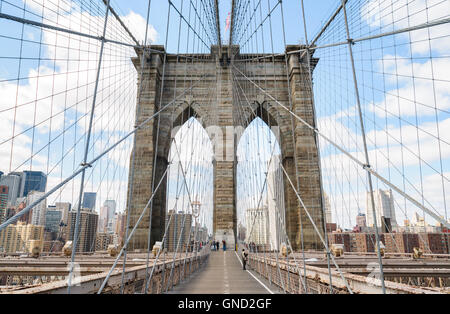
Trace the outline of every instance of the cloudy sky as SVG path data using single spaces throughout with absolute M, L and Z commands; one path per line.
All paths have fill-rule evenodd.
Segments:
M 450 105 L 449 80 L 450 60 L 448 56 L 449 24 L 427 29 L 356 43 L 353 47 L 369 153 L 372 168 L 427 207 L 442 216 L 447 216 L 450 170 L 450 122 L 449 109 Z M 340 46 L 327 49 L 319 49 L 316 54 L 320 61 L 314 75 L 316 105 L 320 130 L 363 162 L 362 140 L 347 46 Z M 410 1 L 404 0 L 392 2 L 370 0 L 362 6 L 350 1 L 349 13 L 352 17 L 351 27 L 353 39 L 415 26 L 449 17 L 450 3 L 446 1 Z M 325 186 L 334 199 L 335 218 L 344 225 L 349 211 L 352 215 L 359 210 L 365 212 L 367 182 L 365 173 L 325 141 L 321 141 Z M 397 220 L 400 224 L 416 211 L 423 212 L 395 192 Z M 317 45 L 325 44 L 331 39 L 337 42 L 345 40 L 345 26 L 340 19 Z M 383 183 L 375 180 L 375 188 L 388 189 Z M 428 222 L 435 223 L 431 218 Z M 354 12 L 360 15 L 355 17 Z
M 450 153 L 450 85 L 449 33 L 446 25 L 358 43 L 353 46 L 372 168 L 435 212 L 445 217 L 449 201 Z M 0 23 L 0 154 L 1 158 L 0 171 L 39 170 L 49 174 L 48 188 L 52 187 L 76 170 L 82 161 L 95 85 L 100 45 L 98 40 L 47 30 L 2 19 Z M 358 158 L 364 160 L 360 130 L 347 46 L 317 49 L 315 56 L 321 60 L 314 72 L 314 88 L 319 130 Z M 135 54 L 133 49 L 123 45 L 105 44 L 88 159 L 92 159 L 129 132 L 134 124 L 136 96 L 136 71 L 130 60 Z M 349 1 L 350 29 L 354 38 L 392 31 L 448 17 L 450 13 L 450 2 L 435 0 L 404 0 L 394 1 L 370 0 L 365 2 Z M 325 192 L 330 196 L 335 221 L 346 227 L 353 225 L 356 212 L 365 212 L 367 184 L 366 174 L 326 141 L 320 141 Z M 0 12 L 101 37 L 104 21 L 104 6 L 100 1 L 0 0 Z M 98 162 L 87 173 L 85 190 L 98 192 L 97 209 L 107 199 L 117 199 L 119 211 L 125 208 L 129 160 L 132 142 L 131 137 Z M 147 41 L 167 46 L 168 52 L 208 52 L 208 37 L 203 34 L 204 44 L 198 41 L 195 47 L 188 42 L 188 27 L 182 23 L 179 49 L 178 35 L 179 17 L 172 8 L 168 26 L 168 2 L 152 0 Z M 192 122 L 181 134 L 195 133 L 197 140 L 180 146 L 181 154 L 188 156 L 195 145 L 203 145 L 204 149 L 195 162 L 185 165 L 192 176 L 200 173 L 205 182 L 195 188 L 196 193 L 204 198 L 205 209 L 204 222 L 210 224 L 212 207 L 210 154 L 200 126 Z M 140 42 L 144 41 L 147 7 L 145 1 L 116 0 L 111 3 L 127 26 Z M 262 141 L 261 173 L 269 153 L 270 134 L 258 120 L 245 132 L 239 151 L 241 160 L 254 160 L 256 138 Z M 305 1 L 309 40 L 313 37 L 340 2 L 336 0 Z M 305 39 L 299 1 L 283 1 L 287 44 L 303 43 Z M 271 17 L 275 52 L 282 52 L 284 46 L 280 7 L 275 0 L 270 0 L 270 7 L 278 6 Z M 346 37 L 342 14 L 316 44 L 321 45 L 344 41 Z M 76 203 L 80 182 L 78 177 L 49 198 L 49 204 L 60 200 Z M 182 186 L 176 193 L 178 167 L 172 166 L 169 175 L 169 209 L 187 193 Z M 132 44 L 130 37 L 115 19 L 110 16 L 106 38 Z M 396 193 L 397 220 L 400 224 L 418 209 Z M 230 1 L 219 1 L 223 42 L 227 41 L 229 34 L 225 32 L 225 23 L 230 7 Z M 247 187 L 244 193 L 250 199 L 257 199 L 258 192 L 250 192 L 250 184 L 238 176 L 238 186 Z M 266 23 L 261 32 L 266 43 L 264 52 L 269 52 L 270 31 Z M 187 18 L 189 1 L 172 1 Z M 243 208 L 255 201 L 242 200 L 238 206 Z M 267 4 L 262 0 L 263 17 L 268 13 Z M 375 180 L 375 188 L 386 189 L 385 185 Z M 246 33 L 243 29 L 239 36 L 245 43 Z M 249 43 L 241 49 L 249 52 Z M 259 174 L 257 185 L 263 184 Z M 257 138 L 257 133 L 269 135 Z

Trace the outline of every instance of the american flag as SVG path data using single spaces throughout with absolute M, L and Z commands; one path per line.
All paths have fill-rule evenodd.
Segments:
M 226 32 L 228 31 L 230 27 L 231 17 L 231 12 L 229 13 L 228 14 L 226 21 L 226 26 L 225 30 Z

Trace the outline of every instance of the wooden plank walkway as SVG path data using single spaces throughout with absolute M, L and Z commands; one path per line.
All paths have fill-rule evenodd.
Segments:
M 168 293 L 175 294 L 269 294 L 272 288 L 254 277 L 248 272 L 243 270 L 242 266 L 235 252 L 231 250 L 225 252 L 221 251 L 212 251 L 208 263 L 200 270 L 185 282 L 175 287 Z

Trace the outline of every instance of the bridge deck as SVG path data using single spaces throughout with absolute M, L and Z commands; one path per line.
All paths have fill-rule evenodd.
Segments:
M 243 270 L 240 262 L 235 252 L 231 250 L 226 252 L 220 251 L 218 252 L 212 251 L 208 262 L 203 269 L 194 274 L 189 280 L 175 287 L 170 293 L 175 294 L 270 294 L 268 289 L 272 290 L 272 288 L 262 282 L 258 282 L 259 278 L 255 279 L 249 272 Z M 267 287 L 266 289 L 263 285 Z

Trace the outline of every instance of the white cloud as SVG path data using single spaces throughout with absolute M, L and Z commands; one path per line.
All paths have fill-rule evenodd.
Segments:
M 2 141 L 8 141 L 0 146 L 1 156 L 9 156 L 14 126 L 14 137 L 13 168 L 31 156 L 31 147 L 32 133 L 34 128 L 35 144 L 41 141 L 43 146 L 51 128 L 53 138 L 63 131 L 63 126 L 71 125 L 76 117 L 83 117 L 75 127 L 79 128 L 78 137 L 85 132 L 88 120 L 86 115 L 90 110 L 94 89 L 100 41 L 43 29 L 42 34 L 42 58 L 47 58 L 51 61 L 42 61 L 39 67 L 29 69 L 25 79 L 20 82 L 6 81 L 0 83 L 0 110 L 5 110 L 0 113 Z M 134 122 L 134 110 L 132 106 L 136 98 L 136 72 L 130 60 L 134 53 L 134 49 L 106 43 L 98 90 L 97 103 L 94 120 L 96 124 L 95 131 L 103 130 L 103 138 L 108 138 L 115 132 L 130 130 Z M 98 36 L 100 36 L 104 18 L 80 9 L 75 2 L 58 2 L 47 0 L 36 0 L 26 2 L 30 9 L 42 16 L 45 23 Z M 130 24 L 130 30 L 145 29 L 145 20 L 137 13 L 130 11 L 123 19 L 126 24 Z M 115 18 L 109 17 L 109 39 L 124 41 L 124 32 Z M 153 26 L 149 25 L 149 38 L 153 41 L 159 36 Z M 46 156 L 35 156 L 42 164 L 46 163 Z M 19 135 L 18 134 L 30 128 L 29 132 Z
M 384 32 L 411 27 L 449 17 L 450 13 L 450 2 L 439 0 L 405 0 L 387 1 L 371 0 L 362 6 L 361 12 L 362 16 L 371 27 L 375 29 L 379 29 Z M 410 32 L 412 53 L 428 54 L 430 50 L 430 43 L 432 50 L 440 53 L 446 53 L 450 48 L 450 43 L 448 31 L 448 24 Z M 406 34 L 402 36 L 410 36 Z
M 123 22 L 126 24 L 131 32 L 137 39 L 140 43 L 144 43 L 145 33 L 146 21 L 143 16 L 132 11 L 130 11 L 127 15 L 122 17 Z M 148 25 L 147 34 L 147 44 L 155 43 L 158 39 L 159 35 L 153 25 Z
M 427 61 L 422 63 L 418 61 L 414 62 L 409 59 L 399 56 L 385 55 L 379 65 L 382 72 L 386 74 L 387 82 L 391 84 L 396 84 L 398 82 L 401 87 L 389 90 L 385 98 L 375 104 L 370 104 L 369 109 L 374 112 L 380 117 L 391 117 L 397 115 L 414 117 L 416 114 L 420 116 L 435 116 L 437 109 L 439 114 L 444 110 L 450 109 L 450 84 L 448 81 L 448 73 L 450 73 L 450 58 L 445 58 L 427 59 Z
M 369 158 L 373 169 L 402 189 L 404 179 L 406 183 L 406 192 L 421 203 L 422 197 L 421 193 L 422 187 L 426 206 L 435 208 L 439 213 L 444 214 L 444 194 L 448 194 L 450 149 L 450 119 L 447 114 L 450 107 L 450 59 L 447 55 L 450 48 L 448 24 L 441 26 L 397 35 L 397 41 L 393 43 L 389 38 L 385 39 L 385 46 L 380 57 L 368 56 L 375 60 L 374 71 L 382 79 L 371 86 L 364 82 L 365 86 L 360 88 L 363 93 L 372 89 L 381 97 L 371 103 L 365 103 L 363 109 L 367 109 L 364 116 L 369 150 Z M 368 0 L 361 8 L 360 15 L 370 28 L 372 34 L 392 31 L 450 17 L 450 1 L 432 0 L 406 0 L 390 1 Z M 348 209 L 351 213 L 352 220 L 359 206 L 364 212 L 366 197 L 357 191 L 368 190 L 365 171 L 327 143 L 321 139 L 322 165 L 325 190 L 330 190 L 333 208 L 337 211 L 339 217 L 346 217 Z M 349 109 L 320 118 L 318 124 L 321 131 L 332 140 L 342 146 L 361 162 L 366 163 L 359 128 L 359 118 L 354 115 L 354 106 L 350 102 Z M 419 210 L 409 202 L 404 202 L 402 197 L 396 194 L 398 217 L 404 217 L 403 210 L 409 216 Z M 374 178 L 375 185 L 383 189 L 389 188 Z M 380 95 L 380 90 L 384 84 L 385 95 Z M 443 174 L 439 174 L 441 162 L 443 166 Z M 397 44 L 395 52 L 392 45 Z
M 23 66 L 22 74 L 25 78 L 19 82 L 3 80 L 0 84 L 0 144 L 0 153 L 3 171 L 9 171 L 10 153 L 14 135 L 13 155 L 11 170 L 15 169 L 31 157 L 31 146 L 34 132 L 34 154 L 47 144 L 51 129 L 51 140 L 65 132 L 64 153 L 69 153 L 65 158 L 62 180 L 72 172 L 73 158 L 76 169 L 79 165 L 84 143 L 83 137 L 87 127 L 89 113 L 92 103 L 101 41 L 46 29 L 42 29 L 40 64 L 28 67 Z M 118 140 L 134 126 L 137 73 L 130 59 L 136 54 L 133 48 L 107 43 L 104 50 L 94 118 L 94 131 L 91 142 L 94 146 L 96 155 Z M 86 183 L 87 190 L 98 191 L 97 207 L 107 198 L 115 198 L 121 211 L 125 206 L 131 141 L 126 141 L 102 159 L 102 173 L 98 168 L 91 179 Z M 29 9 L 42 17 L 42 22 L 52 25 L 101 37 L 104 21 L 103 17 L 80 8 L 75 1 L 34 0 L 26 2 Z M 51 147 L 49 161 L 47 157 L 47 147 L 33 157 L 33 170 L 46 171 L 48 164 L 50 169 L 55 168 L 48 178 L 47 191 L 60 182 L 61 165 L 57 166 L 62 146 L 62 136 Z M 61 200 L 71 202 L 75 205 L 79 190 L 80 178 L 78 177 L 48 198 L 50 202 Z M 144 18 L 135 12 L 131 11 L 121 18 L 139 40 L 143 41 L 145 22 Z M 106 38 L 129 43 L 133 43 L 116 19 L 110 14 Z M 149 25 L 148 39 L 152 42 L 157 40 L 158 34 L 152 25 Z M 28 39 L 39 38 L 41 29 L 26 33 Z M 25 170 L 31 168 L 28 161 L 16 170 Z M 102 179 L 108 160 L 112 161 L 108 168 L 108 176 Z M 70 151 L 71 145 L 81 139 L 77 145 L 77 152 Z M 7 70 L 0 72 L 5 75 L 4 79 L 9 79 Z M 66 128 L 74 123 L 70 130 Z M 76 140 L 73 134 L 76 130 Z

